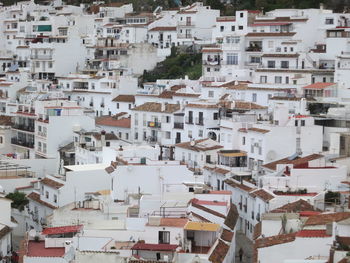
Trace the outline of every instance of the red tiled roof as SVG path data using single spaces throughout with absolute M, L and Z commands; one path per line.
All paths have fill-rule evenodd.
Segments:
M 135 103 L 135 96 L 133 95 L 127 95 L 121 94 L 123 95 L 119 95 L 112 100 L 114 102 L 126 102 Z
M 43 179 L 39 182 L 41 183 L 48 186 L 52 188 L 58 189 L 64 186 L 64 184 L 58 182 L 46 177 L 46 178 Z
M 30 193 L 27 197 L 27 198 L 32 200 L 40 204 L 52 209 L 54 209 L 58 208 L 40 199 L 40 194 L 36 193 L 37 192 L 34 192 Z
M 228 245 L 224 242 L 220 240 L 219 241 L 212 252 L 209 258 L 209 261 L 213 263 L 221 263 L 223 262 L 230 247 L 229 245 Z
M 324 89 L 331 86 L 335 85 L 335 83 L 320 82 L 316 82 L 318 83 L 315 83 L 308 85 L 302 88 L 305 89 Z
M 57 234 L 72 233 L 76 233 L 80 231 L 83 227 L 83 225 L 71 225 L 73 226 L 68 226 L 56 227 L 46 228 L 42 231 L 42 235 L 53 235 Z
M 0 240 L 4 237 L 11 232 L 11 228 L 7 226 L 4 226 L 0 231 Z
M 288 25 L 292 23 L 288 22 L 270 22 L 268 23 L 257 23 L 251 24 L 252 27 L 257 26 L 275 26 Z
M 318 154 L 313 154 L 306 156 L 302 157 L 298 157 L 292 160 L 289 160 L 289 158 L 285 158 L 269 163 L 263 165 L 263 167 L 264 167 L 271 170 L 276 170 L 278 164 L 287 164 L 300 165 L 306 163 L 307 163 L 310 161 L 322 158 L 325 156 Z
M 260 198 L 261 199 L 266 202 L 267 202 L 273 199 L 274 197 L 274 196 L 265 190 L 263 189 L 259 189 L 255 191 L 250 193 L 251 196 L 255 198 L 256 197 Z
M 230 231 L 226 229 L 223 229 L 223 231 L 221 235 L 221 239 L 227 242 L 232 242 L 233 236 L 234 236 L 234 232 Z
M 192 202 L 196 204 L 203 205 L 221 206 L 226 206 L 227 204 L 227 202 L 212 201 L 204 200 L 199 200 L 195 198 L 191 200 L 193 201 Z
M 296 233 L 293 233 L 289 234 L 285 234 L 273 236 L 268 237 L 264 238 L 257 239 L 255 242 L 255 247 L 257 248 L 261 248 L 268 247 L 281 244 L 292 242 L 296 239 L 295 238 Z
M 258 32 L 251 32 L 246 35 L 246 37 L 291 37 L 295 35 L 297 33 L 290 32 L 292 33 L 278 33 L 280 32 L 274 33 Z
M 339 212 L 337 213 L 333 213 L 321 214 L 309 217 L 307 221 L 306 221 L 304 225 L 306 226 L 315 225 L 324 225 L 329 223 L 342 221 L 347 219 L 350 218 L 350 212 Z
M 161 218 L 160 221 L 160 226 L 175 227 L 184 227 L 188 221 L 188 219 L 186 218 Z
M 175 31 L 178 29 L 175 27 L 155 27 L 149 30 L 150 31 Z
M 326 237 L 330 237 L 332 236 L 328 234 L 327 235 L 326 230 L 317 230 L 313 229 L 311 230 L 302 230 L 296 233 L 296 237 L 307 238 L 319 238 Z
M 274 213 L 291 213 L 307 211 L 315 211 L 315 208 L 308 202 L 302 199 L 297 200 L 297 201 L 290 203 L 284 205 L 269 212 Z
M 211 214 L 218 217 L 226 219 L 226 216 L 214 210 L 210 209 L 206 207 L 192 202 L 192 206 L 203 211 Z
M 124 128 L 130 128 L 131 126 L 131 118 L 127 118 L 117 119 L 112 116 L 104 116 L 95 119 L 95 123 L 98 125 L 107 126 L 119 127 Z
M 157 251 L 175 251 L 177 247 L 179 247 L 178 245 L 166 244 L 151 244 L 140 242 L 138 242 L 130 249 L 135 250 L 140 250 Z
M 243 184 L 244 183 L 237 183 L 229 179 L 226 179 L 224 182 L 232 187 L 237 188 L 238 188 L 244 191 L 249 192 L 255 189 L 253 188 L 248 186 Z
M 45 247 L 45 242 L 43 241 L 38 242 L 34 241 L 29 241 L 26 255 L 28 257 L 63 257 L 65 253 L 65 249 L 64 247 L 46 248 Z

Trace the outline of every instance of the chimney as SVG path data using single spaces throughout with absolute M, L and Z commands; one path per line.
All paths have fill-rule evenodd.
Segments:
M 101 146 L 104 147 L 106 146 L 106 131 L 102 130 L 104 131 L 101 131 Z
M 324 9 L 324 3 L 320 3 L 320 10 L 323 11 Z

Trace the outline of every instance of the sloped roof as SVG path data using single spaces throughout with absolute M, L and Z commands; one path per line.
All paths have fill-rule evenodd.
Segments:
M 318 82 L 311 84 L 304 87 L 302 88 L 305 89 L 324 89 L 331 86 L 335 85 L 336 83 L 319 82 Z
M 224 260 L 229 249 L 229 245 L 224 242 L 225 241 L 219 240 L 217 244 L 209 257 L 209 261 L 210 261 L 213 263 L 222 263 Z
M 8 226 L 4 226 L 0 231 L 0 240 L 4 237 L 11 232 L 11 228 Z
M 71 226 L 67 226 L 55 227 L 45 228 L 42 232 L 43 235 L 52 235 L 59 234 L 72 233 L 76 233 L 80 231 L 83 227 L 83 225 L 73 225 Z
M 125 95 L 121 94 L 123 95 L 119 95 L 112 100 L 114 102 L 126 102 L 135 103 L 135 96 L 133 95 Z
M 257 190 L 252 192 L 249 194 L 253 197 L 257 197 L 261 199 L 266 202 L 268 202 L 274 198 L 274 196 L 265 190 L 263 189 L 259 189 Z
M 230 209 L 228 213 L 224 222 L 224 224 L 232 230 L 234 230 L 235 227 L 238 219 L 239 218 L 239 214 L 236 206 L 232 203 L 231 204 Z
M 52 188 L 58 189 L 64 186 L 64 184 L 60 183 L 49 178 L 46 177 L 39 182 L 41 183 L 48 186 Z
M 40 204 L 52 209 L 54 209 L 58 208 L 40 199 L 40 194 L 36 193 L 37 192 L 34 192 L 30 193 L 27 197 L 27 198 L 32 200 Z
M 328 213 L 315 215 L 308 218 L 304 225 L 306 226 L 317 225 L 325 225 L 329 223 L 342 221 L 347 219 L 350 218 L 350 212 L 339 212 L 337 213 Z
M 131 118 L 124 118 L 118 119 L 113 116 L 103 116 L 95 119 L 95 123 L 98 125 L 107 126 L 117 127 L 124 128 L 130 128 L 131 126 Z
M 179 245 L 165 244 L 151 244 L 140 242 L 138 242 L 130 249 L 135 250 L 140 250 L 157 251 L 175 251 L 178 246 Z
M 282 244 L 292 242 L 295 240 L 296 233 L 292 233 L 290 234 L 285 234 L 272 236 L 264 238 L 257 239 L 254 244 L 255 248 L 261 248 L 273 246 Z
M 236 188 L 240 189 L 244 191 L 249 192 L 255 189 L 251 187 L 243 184 L 244 183 L 237 183 L 229 179 L 226 179 L 224 182 L 230 186 Z
M 308 202 L 302 199 L 300 199 L 298 200 L 284 205 L 269 212 L 274 213 L 289 213 L 305 211 L 316 211 L 316 210 L 313 205 L 312 205 Z
M 313 154 L 302 157 L 298 157 L 292 160 L 291 161 L 288 157 L 276 161 L 265 164 L 262 166 L 264 167 L 271 170 L 276 170 L 278 164 L 289 164 L 298 165 L 306 163 L 310 161 L 322 158 L 325 156 L 318 154 Z
M 219 149 L 224 148 L 215 141 L 211 139 L 207 138 L 205 139 L 195 140 L 193 146 L 191 145 L 191 141 L 182 143 L 179 143 L 175 145 L 177 147 L 186 149 L 198 152 L 203 151 L 207 151 Z
M 162 105 L 161 103 L 151 102 L 147 102 L 143 104 L 132 109 L 132 110 L 137 111 L 155 112 L 164 113 L 173 113 L 181 109 L 179 104 L 165 104 L 164 106 L 164 110 L 162 110 Z

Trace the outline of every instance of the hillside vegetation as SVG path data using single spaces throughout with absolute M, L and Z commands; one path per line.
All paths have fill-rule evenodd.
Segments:
M 199 79 L 202 74 L 202 57 L 201 53 L 182 53 L 177 49 L 173 47 L 171 55 L 161 62 L 157 64 L 154 70 L 148 71 L 144 71 L 143 78 L 143 82 L 154 82 L 158 79 L 170 79 L 183 78 L 187 75 L 191 79 Z

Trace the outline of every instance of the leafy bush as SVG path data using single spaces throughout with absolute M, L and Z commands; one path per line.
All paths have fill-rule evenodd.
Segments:
M 29 203 L 29 200 L 27 198 L 25 193 L 19 192 L 15 191 L 17 192 L 11 193 L 10 192 L 7 196 L 6 194 L 6 198 L 10 199 L 14 202 L 11 203 L 11 207 L 14 208 L 18 209 L 19 211 L 23 211 L 25 206 Z

